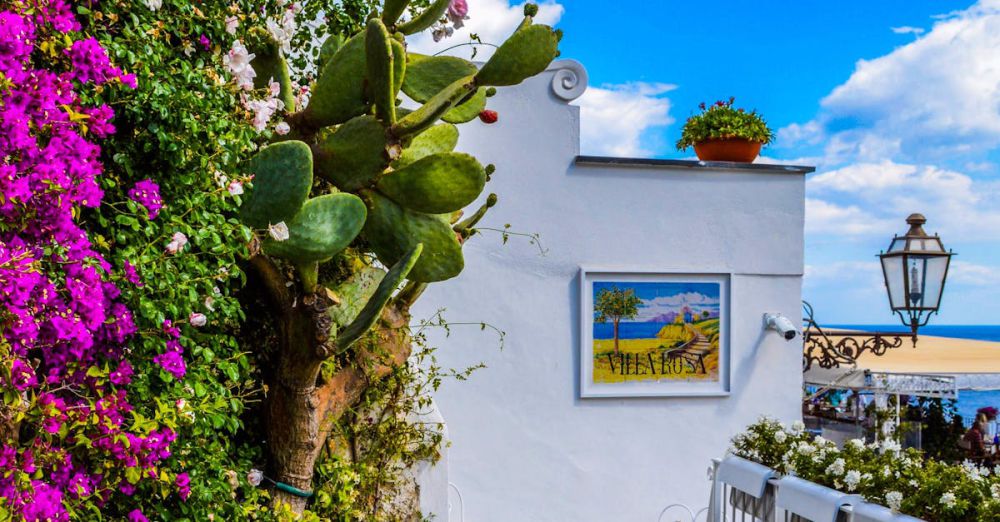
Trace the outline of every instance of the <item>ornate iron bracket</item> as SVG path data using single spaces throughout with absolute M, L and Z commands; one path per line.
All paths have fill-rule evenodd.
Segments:
M 867 351 L 876 356 L 882 356 L 890 349 L 902 347 L 905 337 L 910 337 L 915 348 L 917 340 L 916 331 L 910 334 L 895 332 L 858 332 L 845 330 L 823 329 L 815 320 L 812 306 L 803 300 L 804 322 L 803 341 L 804 345 L 803 358 L 803 371 L 809 370 L 814 363 L 825 369 L 848 365 L 855 367 L 860 356 Z

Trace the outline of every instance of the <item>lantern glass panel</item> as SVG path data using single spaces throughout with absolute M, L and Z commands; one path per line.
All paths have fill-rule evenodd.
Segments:
M 908 305 L 913 308 L 924 309 L 938 309 L 949 259 L 945 256 L 915 256 L 907 256 Z
M 903 269 L 903 257 L 882 257 L 882 264 L 891 306 L 894 310 L 906 307 L 906 293 Z

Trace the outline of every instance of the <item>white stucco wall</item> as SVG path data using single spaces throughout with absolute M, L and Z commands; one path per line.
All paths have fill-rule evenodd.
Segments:
M 546 255 L 518 236 L 502 246 L 499 234 L 487 232 L 466 243 L 466 270 L 456 279 L 431 286 L 414 310 L 414 319 L 428 317 L 442 307 L 449 322 L 487 322 L 507 332 L 501 351 L 495 333 L 472 326 L 454 326 L 448 338 L 440 330 L 431 335 L 443 365 L 461 367 L 483 362 L 488 366 L 466 382 L 445 382 L 436 399 L 450 432 L 449 480 L 463 493 L 465 521 L 654 521 L 663 507 L 677 501 L 698 509 L 707 504 L 709 489 L 705 471 L 711 458 L 722 455 L 730 437 L 763 413 L 789 421 L 799 418 L 801 388 L 801 343 L 762 332 L 762 313 L 778 311 L 793 319 L 800 317 L 803 247 L 804 175 L 780 170 L 729 170 L 670 167 L 589 166 L 575 164 L 579 146 L 579 110 L 552 91 L 553 74 L 572 76 L 568 60 L 517 88 L 502 89 L 489 105 L 500 113 L 500 123 L 488 126 L 477 122 L 463 126 L 459 147 L 498 167 L 486 191 L 498 193 L 500 202 L 480 225 L 540 234 Z M 579 270 L 581 265 L 668 271 L 731 272 L 731 396 L 719 398 L 579 399 Z M 461 520 L 454 509 L 449 520 Z

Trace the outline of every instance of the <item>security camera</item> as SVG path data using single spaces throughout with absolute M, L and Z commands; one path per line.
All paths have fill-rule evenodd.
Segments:
M 794 324 L 786 317 L 780 314 L 774 313 L 765 313 L 764 318 L 765 328 L 774 330 L 781 334 L 785 339 L 790 341 L 795 338 L 798 332 Z

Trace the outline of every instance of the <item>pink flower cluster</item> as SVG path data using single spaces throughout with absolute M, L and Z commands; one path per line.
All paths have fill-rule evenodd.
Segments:
M 67 2 L 60 0 L 36 0 L 20 3 L 21 12 L 0 10 L 0 170 L 0 345 L 5 345 L 0 363 L 10 369 L 9 382 L 0 382 L 23 393 L 20 406 L 25 412 L 25 422 L 36 424 L 21 440 L 0 441 L 0 496 L 19 520 L 69 520 L 64 505 L 88 501 L 103 505 L 116 491 L 129 495 L 136 487 L 123 479 L 126 468 L 139 468 L 144 476 L 156 479 L 155 466 L 168 455 L 174 433 L 166 428 L 142 436 L 128 431 L 130 406 L 123 387 L 129 383 L 134 369 L 124 357 L 124 342 L 137 330 L 130 311 L 118 301 L 119 289 L 109 279 L 111 265 L 95 250 L 75 217 L 81 207 L 97 207 L 104 196 L 96 180 L 102 171 L 99 146 L 91 140 L 114 132 L 110 106 L 82 107 L 76 90 L 93 85 L 135 85 L 135 78 L 112 66 L 106 52 L 96 40 L 72 33 L 80 28 Z M 140 187 L 137 196 L 153 217 L 162 204 L 154 184 Z M 44 42 L 48 46 L 64 46 L 62 61 L 49 58 L 35 48 Z M 101 367 L 115 368 L 105 379 Z M 133 268 L 125 277 L 138 279 Z M 32 54 L 39 56 L 39 64 L 32 63 Z

